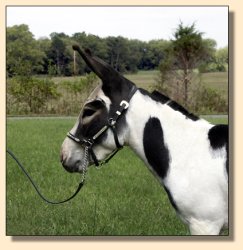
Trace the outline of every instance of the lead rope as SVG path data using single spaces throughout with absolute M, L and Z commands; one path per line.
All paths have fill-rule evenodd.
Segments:
M 83 170 L 82 177 L 77 189 L 76 190 L 73 195 L 66 199 L 61 201 L 51 201 L 44 197 L 39 190 L 39 189 L 35 183 L 32 178 L 28 173 L 24 167 L 20 162 L 16 156 L 14 155 L 12 151 L 8 149 L 6 150 L 8 154 L 12 157 L 20 168 L 24 173 L 29 180 L 39 196 L 40 196 L 41 199 L 50 204 L 56 205 L 57 204 L 61 204 L 71 200 L 72 199 L 77 195 L 83 186 L 84 184 L 87 171 L 87 167 L 89 162 L 88 157 L 89 159 L 88 151 L 88 147 L 85 147 L 84 158 L 85 156 L 83 167 L 82 165 Z
M 82 169 L 83 169 L 82 176 L 82 183 L 84 183 L 86 177 L 88 162 L 89 164 L 89 148 L 86 146 L 84 149 L 84 161 Z

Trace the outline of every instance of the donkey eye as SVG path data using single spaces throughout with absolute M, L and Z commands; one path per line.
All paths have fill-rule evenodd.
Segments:
M 97 110 L 89 109 L 85 109 L 83 112 L 82 118 L 87 117 L 89 117 L 93 115 L 96 111 Z

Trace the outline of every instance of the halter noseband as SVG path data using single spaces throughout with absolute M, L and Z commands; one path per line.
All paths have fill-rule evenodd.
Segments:
M 121 101 L 118 109 L 115 113 L 114 117 L 109 118 L 106 125 L 103 126 L 96 134 L 89 138 L 80 139 L 76 137 L 72 133 L 68 132 L 67 137 L 69 138 L 80 145 L 84 146 L 86 151 L 87 149 L 94 162 L 96 166 L 103 165 L 103 164 L 108 162 L 122 147 L 123 149 L 123 145 L 120 144 L 117 133 L 116 126 L 117 121 L 119 118 L 124 112 L 124 111 L 128 109 L 130 100 L 135 93 L 137 89 L 135 85 L 133 85 L 133 87 L 127 99 Z M 109 128 L 112 130 L 114 138 L 115 143 L 117 148 L 109 155 L 107 159 L 100 163 L 99 162 L 92 148 L 95 142 L 103 133 L 109 129 Z

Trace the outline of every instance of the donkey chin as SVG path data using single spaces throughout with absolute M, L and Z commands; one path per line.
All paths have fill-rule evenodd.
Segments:
M 85 171 L 87 167 L 94 164 L 94 160 L 90 156 L 88 152 L 85 152 L 85 148 L 81 147 L 80 146 L 76 144 L 68 138 L 66 138 L 63 143 L 61 148 L 60 159 L 62 165 L 65 169 L 66 170 L 71 173 L 81 173 L 81 174 Z M 114 149 L 110 147 L 106 147 L 97 145 L 98 146 L 94 146 L 94 152 L 96 152 L 96 157 L 99 162 L 105 159 L 113 150 Z
M 66 170 L 71 173 L 77 172 L 79 173 L 83 173 L 83 172 L 89 163 L 89 160 L 85 158 L 85 153 L 84 149 L 80 147 L 76 147 L 74 150 L 70 150 L 70 147 L 76 146 L 75 145 L 67 139 L 68 140 L 64 140 L 64 141 L 61 148 L 60 159 L 62 165 L 65 169 Z
M 61 158 L 60 160 L 62 164 L 62 165 L 65 169 L 67 171 L 71 173 L 75 173 L 75 172 L 79 173 L 83 173 L 84 169 L 85 171 L 84 164 L 84 160 L 82 159 L 75 159 L 75 157 L 66 158 L 62 156 L 62 154 L 61 153 Z

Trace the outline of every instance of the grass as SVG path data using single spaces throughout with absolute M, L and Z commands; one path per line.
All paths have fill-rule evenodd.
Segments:
M 227 98 L 228 90 L 228 72 L 213 72 L 211 73 L 203 73 L 202 76 L 202 81 L 206 86 L 219 91 L 223 93 L 224 97 Z M 126 74 L 125 77 L 126 77 L 135 83 L 139 87 L 147 89 L 154 89 L 154 86 L 157 82 L 159 71 L 153 70 L 149 71 L 140 71 L 136 74 Z
M 157 80 L 159 72 L 158 70 L 151 70 L 147 71 L 139 71 L 136 73 L 129 74 L 125 74 L 124 76 L 135 83 L 138 87 L 143 88 L 149 90 L 153 90 L 155 85 L 157 84 Z M 214 72 L 210 73 L 203 73 L 202 76 L 202 80 L 204 84 L 208 87 L 222 91 L 225 96 L 226 97 L 227 97 L 228 89 L 228 72 Z M 73 77 L 54 77 L 53 79 L 56 84 L 60 83 L 64 81 L 70 82 L 79 80 L 81 76 L 75 76 Z
M 155 70 L 150 70 L 152 71 L 138 71 L 138 73 L 134 74 L 126 74 L 125 77 L 126 77 L 130 80 L 134 82 L 138 87 L 143 88 L 147 90 L 155 89 L 154 88 L 153 86 L 157 83 L 156 80 L 157 76 L 158 78 L 159 71 Z
M 216 90 L 220 91 L 224 97 L 224 98 L 228 98 L 228 72 L 213 72 L 211 73 L 206 73 L 202 74 L 202 80 L 206 86 Z
M 188 229 L 177 216 L 168 199 L 163 189 L 147 169 L 141 160 L 129 149 L 125 147 L 117 156 L 101 169 L 91 167 L 88 172 L 86 184 L 76 198 L 64 205 L 48 205 L 40 199 L 26 178 L 11 158 L 7 155 L 7 196 L 6 202 L 7 216 L 6 231 L 7 235 L 117 235 L 189 235 Z M 48 199 L 61 200 L 69 196 L 75 191 L 80 179 L 79 174 L 70 174 L 65 171 L 59 162 L 59 156 L 60 146 L 68 130 L 73 126 L 75 119 L 53 118 L 15 119 L 7 119 L 7 147 L 13 151 L 38 185 L 42 192 Z

